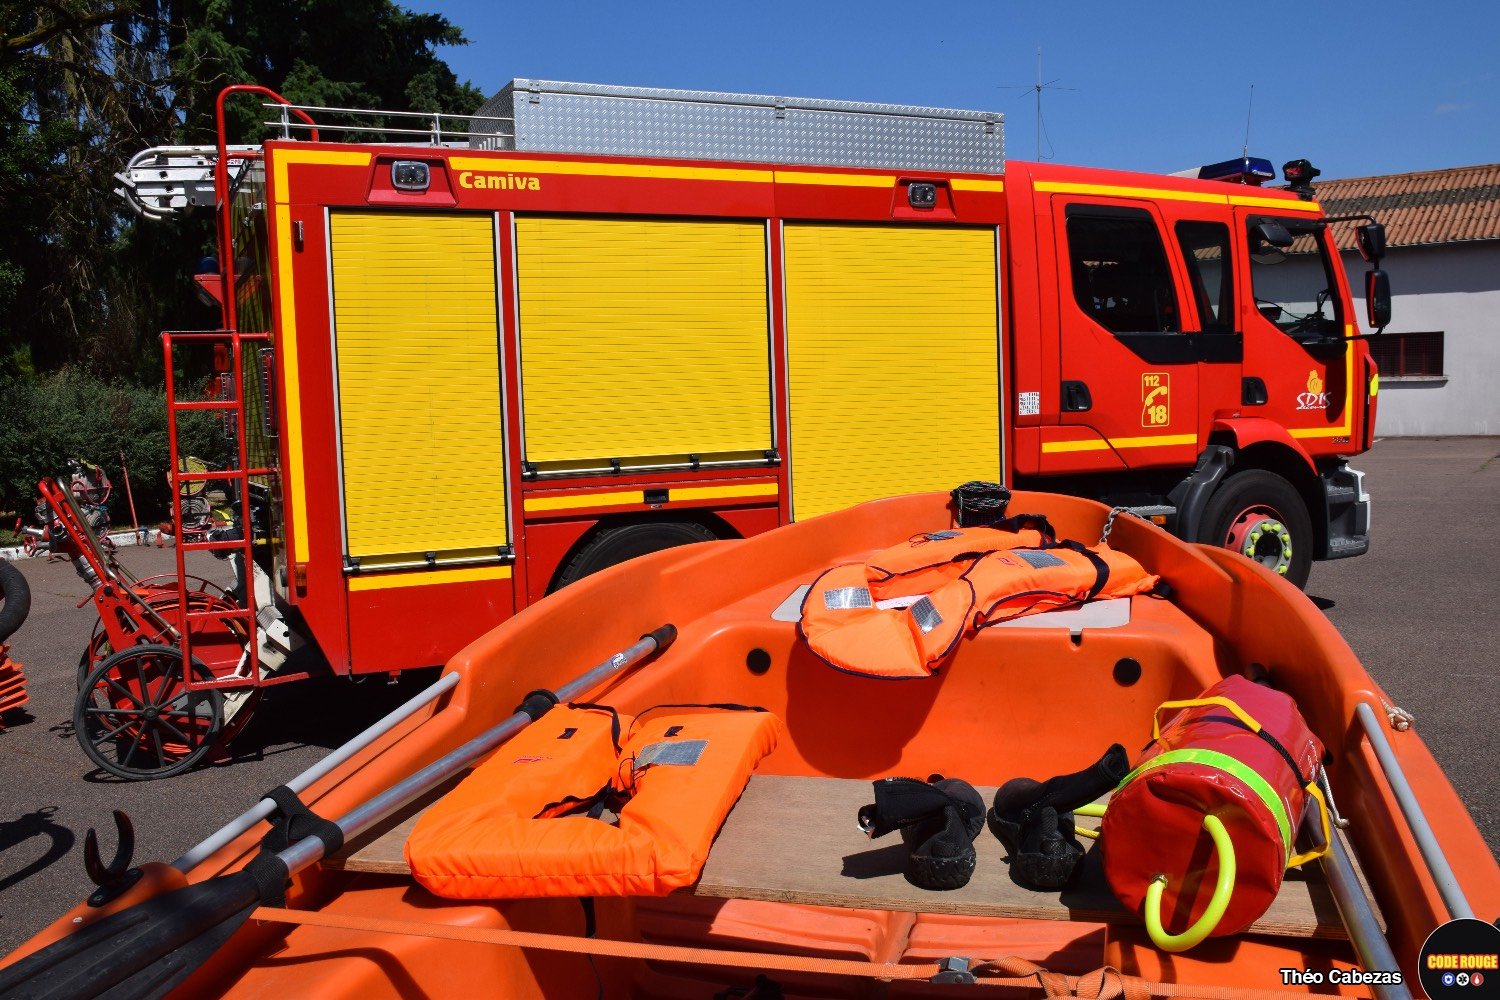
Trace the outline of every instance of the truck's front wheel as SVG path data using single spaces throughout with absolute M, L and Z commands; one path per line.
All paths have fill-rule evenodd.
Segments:
M 1305 587 L 1312 562 L 1313 536 L 1311 520 L 1301 496 L 1291 484 L 1280 476 L 1264 470 L 1250 469 L 1229 476 L 1211 497 L 1205 511 L 1203 533 L 1199 541 L 1229 548 L 1265 565 L 1300 588 Z

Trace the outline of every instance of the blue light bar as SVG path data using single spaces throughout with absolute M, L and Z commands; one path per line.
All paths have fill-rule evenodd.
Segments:
M 1258 186 L 1268 180 L 1274 180 L 1276 174 L 1270 161 L 1263 158 L 1253 158 L 1247 156 L 1200 167 L 1197 175 L 1199 179 L 1216 180 Z

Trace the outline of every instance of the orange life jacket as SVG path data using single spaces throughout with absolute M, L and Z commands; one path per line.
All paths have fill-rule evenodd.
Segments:
M 1041 549 L 1016 549 L 1006 552 L 996 552 L 978 562 L 969 575 L 978 596 L 974 626 L 981 628 L 1023 615 L 1053 610 L 1104 598 L 1125 597 L 1154 590 L 1160 578 L 1147 573 L 1136 560 L 1103 544 L 1089 549 L 1077 543 L 1066 543 Z
M 929 677 L 967 632 L 1019 616 L 1062 608 L 1100 598 L 1128 596 L 1151 591 L 1159 581 L 1131 557 L 1102 545 L 1089 549 L 1076 542 L 1051 542 L 1032 529 L 1014 533 L 979 527 L 916 537 L 877 555 L 867 563 L 833 567 L 815 580 L 803 601 L 800 631 L 815 654 L 842 671 L 886 678 Z M 1008 544 L 1029 533 L 1041 545 Z
M 559 705 L 526 728 L 423 815 L 406 841 L 405 855 L 416 882 L 439 896 L 467 899 L 612 895 L 663 895 L 696 882 L 719 828 L 760 760 L 775 747 L 782 723 L 764 710 L 724 706 L 664 706 L 631 719 L 603 706 Z
M 954 563 L 970 564 L 979 557 L 998 550 L 1020 547 L 1039 547 L 1056 542 L 1055 533 L 1043 515 L 1015 515 L 994 526 L 949 529 L 918 534 L 877 554 L 866 562 L 869 585 L 877 600 L 915 593 L 927 593 L 960 574 L 964 567 L 954 567 Z
M 868 579 L 866 564 L 849 564 L 833 567 L 815 580 L 804 600 L 799 628 L 811 649 L 832 666 L 846 672 L 891 678 L 922 677 L 931 675 L 933 665 L 945 658 L 960 639 L 975 605 L 975 591 L 963 574 L 976 563 L 978 557 L 944 564 L 955 575 L 927 593 L 877 602 Z M 926 577 L 937 578 L 930 570 Z

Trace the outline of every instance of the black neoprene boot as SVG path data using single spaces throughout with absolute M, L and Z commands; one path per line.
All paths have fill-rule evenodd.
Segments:
M 873 840 L 898 828 L 910 851 L 904 873 L 908 881 L 921 888 L 943 890 L 959 888 L 968 883 L 975 869 L 977 857 L 973 843 L 983 825 L 984 804 L 978 792 L 965 781 L 934 775 L 926 782 L 911 778 L 887 778 L 873 782 L 875 803 L 859 809 L 858 824 Z
M 1021 885 L 1040 890 L 1060 890 L 1071 877 L 1084 853 L 1075 833 L 1073 810 L 1093 801 L 1116 787 L 1129 771 L 1129 760 L 1123 746 L 1114 743 L 1096 763 L 1078 772 L 1057 776 L 1042 782 L 1029 778 L 1010 779 L 998 791 L 986 818 L 990 829 L 1001 841 L 1010 856 L 1013 876 Z

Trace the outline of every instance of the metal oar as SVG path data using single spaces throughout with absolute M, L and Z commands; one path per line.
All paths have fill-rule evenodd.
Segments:
M 245 869 L 155 897 L 91 925 L 0 971 L 0 996 L 22 1000 L 83 1000 L 107 994 L 113 1000 L 163 996 L 201 966 L 238 930 L 267 897 L 277 894 L 286 878 L 321 859 L 326 846 L 318 837 L 305 837 L 274 856 L 286 871 L 279 879 L 262 881 Z M 335 821 L 347 841 L 370 828 L 407 801 L 454 776 L 534 721 L 528 712 L 519 712 L 353 809 Z M 675 626 L 666 623 L 554 692 L 559 703 L 577 699 L 604 681 L 670 646 L 678 634 Z
M 299 794 L 428 704 L 457 685 L 459 674 L 448 673 L 359 734 L 286 783 L 286 787 Z M 171 865 L 185 874 L 276 810 L 276 805 L 270 798 L 263 798 L 253 807 L 183 854 Z

